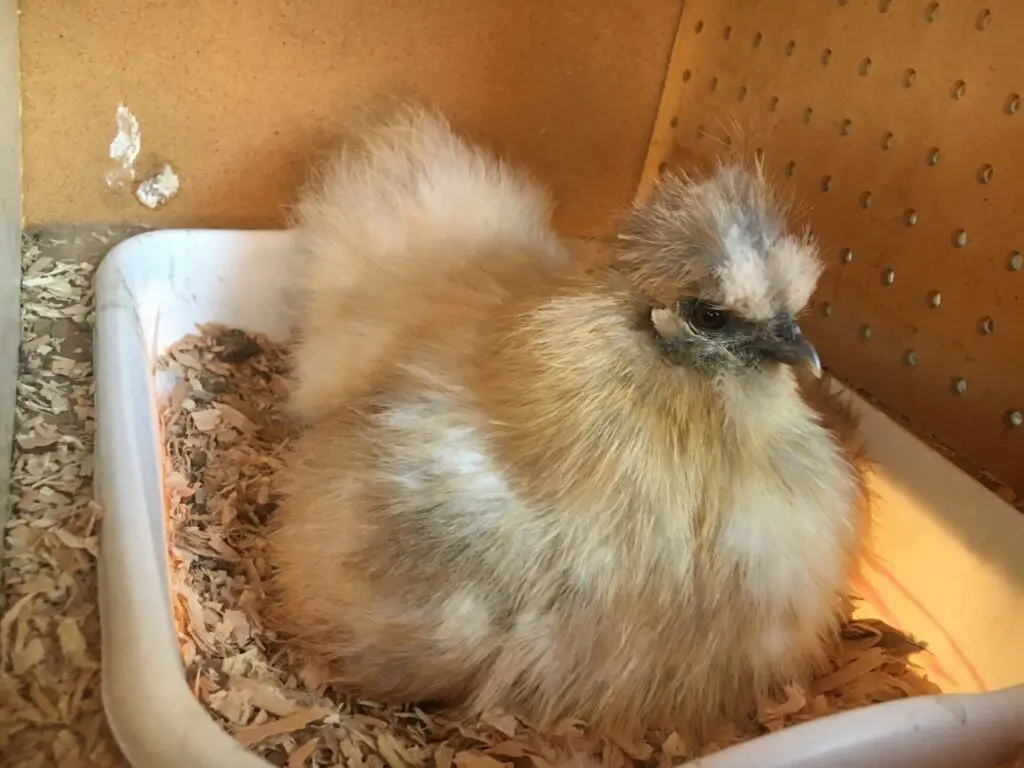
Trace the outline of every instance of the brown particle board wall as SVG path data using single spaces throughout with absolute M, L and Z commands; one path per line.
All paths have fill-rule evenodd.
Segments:
M 445 108 L 460 125 L 511 157 L 531 165 L 551 184 L 560 199 L 557 224 L 569 234 L 593 230 L 633 196 L 647 149 L 683 0 L 646 0 L 642 3 L 578 0 L 356 2 L 352 0 L 180 0 L 173 2 L 130 0 L 22 0 L 21 49 L 23 104 L 24 214 L 28 225 L 73 221 L 140 222 L 164 226 L 271 227 L 282 225 L 282 209 L 304 176 L 313 152 L 326 144 L 341 108 L 382 89 L 411 88 Z M 141 150 L 135 167 L 141 179 L 170 163 L 181 179 L 180 193 L 159 211 L 144 209 L 127 189 L 109 190 L 104 177 L 114 167 L 108 155 L 120 102 L 137 117 L 141 130 Z

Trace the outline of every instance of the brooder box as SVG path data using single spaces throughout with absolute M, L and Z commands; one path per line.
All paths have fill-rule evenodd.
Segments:
M 107 514 L 102 537 L 101 572 L 105 701 L 113 730 L 129 759 L 137 766 L 269 766 L 245 750 L 203 711 L 183 674 L 168 577 L 162 443 L 156 403 L 166 401 L 168 382 L 154 376 L 154 357 L 202 322 L 262 332 L 274 339 L 285 340 L 290 328 L 285 292 L 296 254 L 287 233 L 178 230 L 140 235 L 118 246 L 106 259 L 97 278 L 98 490 Z M 932 643 L 932 654 L 919 661 L 950 695 L 909 699 L 829 717 L 719 752 L 698 762 L 711 768 L 750 766 L 861 766 L 869 749 L 878 752 L 872 762 L 886 767 L 991 765 L 1023 736 L 1024 689 L 1017 684 L 1024 678 L 1020 542 L 1024 529 L 1023 516 L 872 407 L 858 400 L 866 442 L 883 468 L 872 480 L 878 503 L 877 560 L 865 569 L 870 597 L 862 612 L 880 617 Z
M 165 563 L 164 501 L 154 358 L 199 322 L 219 322 L 282 337 L 289 331 L 284 293 L 295 252 L 286 232 L 234 230 L 235 226 L 276 227 L 306 162 L 329 134 L 335 105 L 376 88 L 411 80 L 479 135 L 549 179 L 562 202 L 558 223 L 569 236 L 591 232 L 664 170 L 704 165 L 729 141 L 743 141 L 809 212 L 828 267 L 805 324 L 831 371 L 845 383 L 863 417 L 863 435 L 880 468 L 873 479 L 878 517 L 863 610 L 928 641 L 931 652 L 916 659 L 947 694 L 880 705 L 798 726 L 703 759 L 702 766 L 830 766 L 881 765 L 994 765 L 1024 739 L 1024 378 L 1024 234 L 1020 178 L 1024 170 L 1024 58 L 1017 39 L 1024 26 L 1024 7 L 1012 1 L 940 3 L 923 0 L 791 0 L 779 6 L 744 0 L 659 0 L 639 10 L 580 2 L 503 7 L 442 2 L 381 9 L 349 3 L 207 3 L 193 13 L 97 0 L 93 13 L 71 16 L 57 3 L 25 3 L 22 23 L 24 212 L 28 225 L 95 220 L 210 228 L 151 233 L 126 241 L 107 257 L 96 280 L 97 495 L 106 512 L 100 549 L 104 698 L 109 721 L 126 756 L 137 766 L 262 766 L 218 727 L 194 698 L 182 674 Z M 132 170 L 139 182 L 170 164 L 181 181 L 177 194 L 156 211 L 141 207 L 131 185 L 117 193 L 108 185 L 115 128 L 132 135 L 131 121 L 116 125 L 119 104 L 135 119 L 142 145 Z M 7 211 L 5 275 L 16 276 L 17 211 Z M 9 442 L 11 403 L 0 409 L 0 437 Z M 213 29 L 232 29 L 229 39 L 214 43 Z M 8 340 L 17 317 L 0 316 Z M 8 390 L 14 373 L 10 347 L 6 351 Z

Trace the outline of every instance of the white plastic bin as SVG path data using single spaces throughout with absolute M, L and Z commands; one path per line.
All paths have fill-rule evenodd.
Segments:
M 168 571 L 160 434 L 153 360 L 198 323 L 214 322 L 285 339 L 290 328 L 285 296 L 298 258 L 288 232 L 172 230 L 142 234 L 122 243 L 110 253 L 97 274 L 96 372 L 97 404 L 96 489 L 105 513 L 101 544 L 100 571 L 104 704 L 114 733 L 128 759 L 139 768 L 257 768 L 270 765 L 241 747 L 209 717 L 186 684 L 172 613 Z M 828 766 L 835 768 L 871 765 L 875 768 L 992 766 L 1024 738 L 1024 516 L 858 397 L 866 444 L 883 468 L 872 480 L 878 503 L 875 540 L 879 563 L 868 566 L 864 614 L 880 618 L 930 643 L 931 652 L 915 658 L 948 694 L 887 703 L 817 720 L 727 749 L 691 764 L 709 768 Z

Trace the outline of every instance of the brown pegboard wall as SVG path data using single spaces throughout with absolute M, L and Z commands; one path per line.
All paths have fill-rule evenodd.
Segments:
M 767 171 L 810 212 L 810 224 L 820 242 L 827 269 L 803 325 L 834 373 L 950 446 L 967 465 L 989 471 L 1024 496 L 1024 84 L 1024 2 L 1017 0 L 791 0 L 769 3 L 758 0 L 686 0 L 640 191 L 644 195 L 661 167 L 705 165 L 730 138 L 725 126 L 740 125 L 745 143 L 763 153 Z

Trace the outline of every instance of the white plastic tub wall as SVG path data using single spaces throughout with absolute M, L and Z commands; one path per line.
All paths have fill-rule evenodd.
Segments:
M 105 510 L 100 565 L 104 702 L 111 726 L 128 759 L 137 767 L 260 768 L 268 764 L 244 750 L 207 715 L 185 681 L 172 615 L 167 567 L 157 393 L 152 364 L 155 357 L 201 322 L 216 322 L 285 339 L 290 328 L 285 295 L 298 258 L 288 232 L 178 230 L 144 234 L 124 242 L 109 254 L 97 275 L 96 377 L 97 385 L 97 494 Z M 864 613 L 879 617 L 930 642 L 933 653 L 920 657 L 929 674 L 950 694 L 883 704 L 805 724 L 721 752 L 694 764 L 709 768 L 864 765 L 869 749 L 876 768 L 920 766 L 991 766 L 1024 738 L 1024 517 L 873 408 L 853 398 L 863 418 L 863 435 L 882 468 L 872 481 L 878 500 L 876 544 L 880 562 L 868 566 Z

